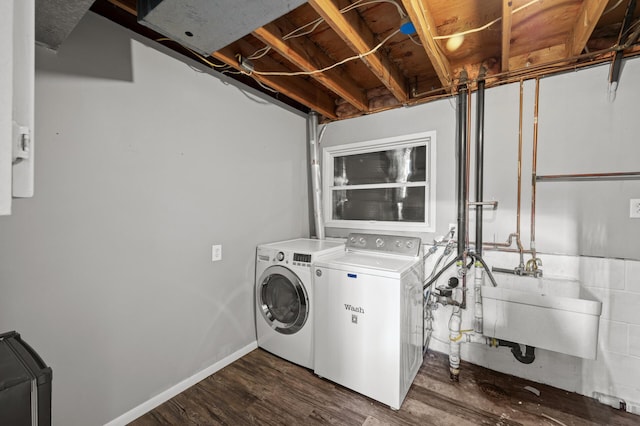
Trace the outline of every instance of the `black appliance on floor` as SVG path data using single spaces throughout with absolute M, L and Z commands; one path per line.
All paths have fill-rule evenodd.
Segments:
M 21 338 L 19 333 L 12 331 L 7 333 L 0 334 L 0 425 L 28 426 L 33 425 L 51 425 L 51 409 L 52 369 L 46 365 L 40 356 L 25 342 Z

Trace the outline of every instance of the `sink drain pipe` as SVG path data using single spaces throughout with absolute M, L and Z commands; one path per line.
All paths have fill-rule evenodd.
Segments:
M 530 364 L 534 362 L 535 358 L 535 347 L 525 345 L 525 351 L 526 352 L 522 353 L 521 345 L 517 343 L 504 340 L 500 339 L 492 339 L 490 343 L 494 347 L 503 346 L 510 347 L 513 355 L 519 362 L 526 364 Z
M 526 346 L 524 355 L 520 349 L 520 345 L 512 342 L 492 340 L 483 335 L 482 299 L 481 290 L 484 283 L 485 271 L 493 286 L 498 285 L 482 257 L 483 233 L 483 173 L 484 151 L 484 102 L 486 69 L 483 65 L 480 71 L 478 80 L 477 101 L 475 185 L 475 204 L 469 202 L 468 188 L 470 147 L 468 128 L 470 124 L 470 95 L 466 72 L 461 72 L 457 98 L 457 179 L 457 255 L 453 262 L 448 264 L 424 286 L 430 286 L 447 269 L 455 262 L 462 285 L 462 302 L 450 301 L 453 309 L 449 322 L 449 362 L 450 378 L 455 381 L 459 381 L 460 365 L 460 347 L 462 342 L 494 343 L 495 346 L 509 346 L 517 360 L 527 364 L 535 360 L 534 347 Z M 474 283 L 474 326 L 472 330 L 461 331 L 461 311 L 466 308 L 466 287 L 467 257 L 473 259 L 475 268 Z M 469 252 L 468 241 L 468 232 L 469 208 L 471 204 L 475 205 L 476 209 L 475 252 Z M 472 331 L 471 335 L 463 334 Z
M 463 70 L 460 76 L 460 83 L 458 87 L 457 102 L 457 127 L 456 131 L 457 163 L 457 234 L 457 247 L 456 266 L 459 277 L 462 283 L 462 301 L 459 306 L 454 306 L 448 325 L 449 331 L 449 362 L 450 378 L 455 381 L 459 381 L 460 366 L 461 322 L 461 310 L 466 307 L 466 270 L 468 210 L 468 112 L 470 105 L 468 98 L 467 72 Z

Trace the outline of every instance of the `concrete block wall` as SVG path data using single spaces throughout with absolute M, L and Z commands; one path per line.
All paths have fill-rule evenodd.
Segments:
M 466 343 L 462 345 L 461 359 L 495 370 L 591 397 L 598 393 L 612 396 L 625 401 L 628 411 L 640 415 L 640 261 L 580 256 L 556 255 L 541 253 L 544 275 L 548 277 L 580 280 L 582 297 L 602 301 L 602 312 L 600 317 L 597 356 L 595 360 L 583 359 L 551 351 L 536 349 L 536 360 L 530 365 L 520 364 L 512 355 L 509 348 L 494 348 L 481 344 Z M 448 323 L 452 308 L 440 306 L 434 313 L 433 332 L 429 349 L 448 354 Z M 487 250 L 484 257 L 489 266 L 512 268 L 518 265 L 518 254 Z M 463 313 L 462 329 L 473 329 L 473 269 L 468 281 L 467 308 Z M 429 274 L 436 259 L 443 252 L 441 247 L 438 252 L 427 260 L 425 272 Z M 449 278 L 455 274 L 455 267 L 441 276 L 436 285 L 445 284 Z M 465 380 L 464 369 L 459 380 Z

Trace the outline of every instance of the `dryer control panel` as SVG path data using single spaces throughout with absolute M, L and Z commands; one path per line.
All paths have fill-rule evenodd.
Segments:
M 288 265 L 310 267 L 312 260 L 312 254 L 274 250 L 266 250 L 258 250 L 258 261 L 265 261 L 277 264 L 283 264 Z

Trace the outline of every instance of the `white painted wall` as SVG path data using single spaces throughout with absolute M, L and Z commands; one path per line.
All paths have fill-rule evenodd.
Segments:
M 173 59 L 165 50 L 90 12 L 56 54 L 40 48 L 37 53 L 36 111 L 39 146 L 35 199 L 14 201 L 14 216 L 0 218 L 0 331 L 18 330 L 53 369 L 53 417 L 55 425 L 99 425 L 107 422 L 255 341 L 253 306 L 255 248 L 258 243 L 308 235 L 308 215 L 305 117 L 263 99 L 245 87 L 191 68 L 196 64 Z M 211 263 L 211 244 L 222 244 L 223 261 Z
M 640 304 L 640 219 L 629 219 L 629 198 L 640 198 L 640 181 L 594 182 L 537 183 L 536 246 L 542 260 L 545 274 L 581 280 L 584 294 L 603 302 L 597 360 L 591 361 L 538 349 L 535 363 L 527 366 L 514 360 L 508 348 L 492 349 L 472 344 L 463 344 L 462 358 L 494 369 L 591 396 L 595 391 L 619 397 L 635 403 L 640 402 L 640 314 L 637 308 Z M 637 117 L 637 97 L 640 92 L 640 58 L 626 60 L 615 101 L 609 101 L 606 65 L 540 80 L 538 175 L 576 173 L 640 172 L 640 146 L 637 142 L 640 134 L 640 121 Z M 329 124 L 321 145 L 329 146 L 431 130 L 437 131 L 437 212 L 435 233 L 422 235 L 426 243 L 446 232 L 448 224 L 456 221 L 455 192 L 455 111 L 453 101 L 443 100 L 423 105 Z M 484 199 L 500 202 L 497 211 L 484 211 L 484 241 L 503 242 L 516 230 L 518 130 L 520 85 L 516 83 L 486 90 Z M 521 233 L 525 249 L 530 247 L 530 232 L 533 120 L 535 80 L 524 83 L 524 104 Z M 448 322 L 452 308 L 446 307 L 437 310 L 431 349 L 448 352 Z M 518 256 L 493 252 L 486 255 L 490 265 L 508 268 L 517 266 Z M 474 300 L 470 297 L 470 308 L 464 312 L 462 329 L 472 328 Z M 328 229 L 327 236 L 344 235 L 347 231 Z M 475 230 L 472 211 L 470 233 L 473 241 Z M 437 284 L 444 284 L 450 275 L 445 273 Z M 475 131 L 475 95 L 472 126 Z
M 608 67 L 604 65 L 567 74 L 541 79 L 540 86 L 538 152 L 537 175 L 576 173 L 640 172 L 640 146 L 637 142 L 640 126 L 636 111 L 637 95 L 640 91 L 640 58 L 626 60 L 615 101 L 608 101 Z M 629 199 L 640 197 L 640 180 L 629 181 L 544 183 L 537 183 L 536 224 L 536 248 L 549 253 L 575 254 L 640 260 L 640 219 L 629 219 Z M 423 235 L 425 242 L 445 233 L 449 224 L 456 221 L 455 189 L 455 100 L 447 99 L 423 105 L 376 114 L 329 124 L 322 141 L 324 147 L 432 130 L 437 131 L 437 192 L 436 233 Z M 499 201 L 498 211 L 485 211 L 484 240 L 502 242 L 516 229 L 519 83 L 488 89 L 485 98 L 485 172 L 484 199 Z M 531 191 L 535 81 L 526 81 L 524 87 L 522 195 L 521 226 L 522 239 L 529 249 L 530 231 Z M 471 132 L 475 143 L 475 99 L 474 95 Z M 347 231 L 329 229 L 326 235 L 344 235 Z M 474 222 L 472 213 L 470 229 L 474 232 Z M 469 193 L 473 201 L 473 184 Z
M 456 221 L 456 200 L 455 169 L 456 154 L 455 149 L 455 100 L 440 100 L 416 107 L 397 109 L 385 112 L 332 123 L 328 124 L 319 145 L 321 149 L 332 146 L 381 139 L 436 130 L 436 192 L 437 204 L 435 221 L 436 225 L 436 233 L 422 235 L 428 242 L 432 236 L 444 234 L 447 230 L 448 224 Z M 344 237 L 352 230 L 336 228 L 326 228 L 327 236 Z M 373 232 L 370 230 L 358 230 L 364 232 Z M 325 218 L 326 222 L 331 218 Z

